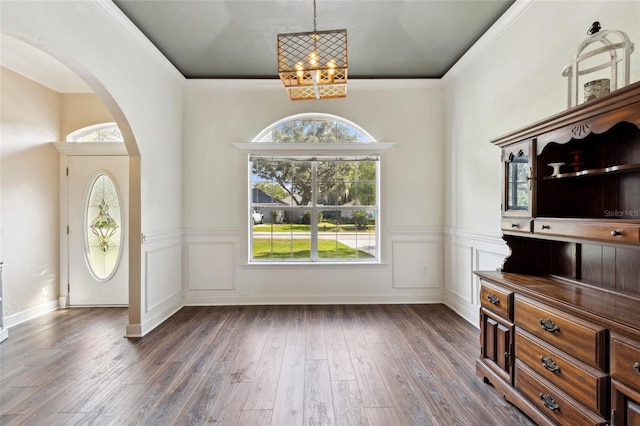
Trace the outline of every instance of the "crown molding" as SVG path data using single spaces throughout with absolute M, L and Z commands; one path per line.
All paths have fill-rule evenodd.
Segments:
M 467 51 L 449 70 L 441 79 L 443 84 L 447 84 L 461 72 L 470 62 L 481 54 L 490 44 L 499 39 L 501 35 L 515 23 L 533 6 L 537 3 L 538 0 L 515 0 L 514 4 L 510 7 L 505 12 Z
M 442 86 L 441 79 L 349 79 L 347 85 L 349 91 L 355 91 L 367 89 L 410 89 L 437 88 Z M 203 87 L 229 89 L 247 89 L 270 90 L 283 90 L 283 86 L 280 79 L 274 78 L 272 79 L 185 79 L 185 85 L 189 87 Z
M 131 21 L 112 1 L 95 0 L 90 1 L 109 18 L 122 30 L 153 57 L 161 66 L 176 78 L 184 82 L 186 79 L 182 74 L 138 28 Z
M 429 78 L 414 78 L 416 79 L 407 78 L 405 79 L 350 79 L 348 83 L 350 87 L 357 90 L 362 89 L 413 89 L 441 87 L 443 86 L 441 79 Z

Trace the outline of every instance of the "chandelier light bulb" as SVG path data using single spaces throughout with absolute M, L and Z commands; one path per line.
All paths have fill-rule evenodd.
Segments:
M 304 64 L 301 62 L 297 62 L 295 66 L 298 83 L 302 83 L 302 81 L 304 77 Z
M 318 54 L 316 51 L 312 51 L 309 55 L 309 63 L 312 68 L 314 68 L 317 66 L 318 62 Z
M 332 81 L 334 80 L 335 73 L 336 63 L 335 59 L 330 59 L 327 63 L 329 80 Z

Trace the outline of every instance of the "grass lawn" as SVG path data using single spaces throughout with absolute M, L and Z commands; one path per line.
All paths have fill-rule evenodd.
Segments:
M 310 239 L 298 239 L 288 240 L 253 238 L 253 257 L 256 259 L 283 259 L 287 258 L 304 259 L 310 259 Z M 318 242 L 318 252 L 320 258 L 328 259 L 335 258 L 345 259 L 348 258 L 372 258 L 373 256 L 361 250 L 357 250 L 341 243 L 331 240 L 324 240 L 320 239 Z M 293 248 L 290 246 L 293 242 Z
M 258 225 L 254 225 L 252 229 L 256 232 L 282 232 L 286 233 L 295 232 L 310 232 L 310 225 L 300 224 L 262 224 Z M 336 232 L 336 228 L 338 232 L 353 232 L 356 230 L 354 224 L 344 224 L 338 225 L 327 222 L 321 222 L 318 226 L 318 232 Z M 358 233 L 375 233 L 375 225 L 367 225 L 367 229 L 358 229 Z

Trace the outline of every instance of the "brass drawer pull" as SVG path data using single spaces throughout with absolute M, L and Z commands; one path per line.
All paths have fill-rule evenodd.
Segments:
M 634 368 L 639 374 L 640 372 L 640 362 L 635 362 L 634 364 Z
M 550 226 L 548 225 L 541 225 L 541 229 L 550 229 Z
M 555 373 L 559 373 L 560 371 L 560 367 L 555 363 L 551 357 L 541 356 L 540 360 L 545 369 Z
M 549 319 L 541 319 L 539 322 L 541 327 L 546 331 L 551 332 L 555 332 L 559 331 L 559 326 L 555 324 Z
M 611 231 L 611 236 L 615 237 L 618 236 L 622 235 L 622 232 L 620 231 L 615 230 Z
M 559 406 L 551 396 L 546 394 L 540 393 L 540 398 L 543 402 L 545 406 L 546 407 L 553 411 L 557 411 L 559 410 Z
M 491 303 L 495 305 L 500 303 L 500 299 L 494 294 L 489 294 L 488 293 L 487 298 L 489 301 Z

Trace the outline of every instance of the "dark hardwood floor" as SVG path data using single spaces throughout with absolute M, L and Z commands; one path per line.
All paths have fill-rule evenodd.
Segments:
M 162 425 L 166 424 L 265 425 L 289 426 L 298 425 L 529 425 L 533 423 L 475 376 L 475 361 L 479 352 L 478 331 L 443 305 L 334 305 L 326 306 L 263 306 L 185 307 L 143 339 L 125 339 L 122 334 L 128 318 L 126 308 L 81 308 L 56 311 L 10 329 L 10 338 L 0 345 L 0 425 L 113 424 Z

